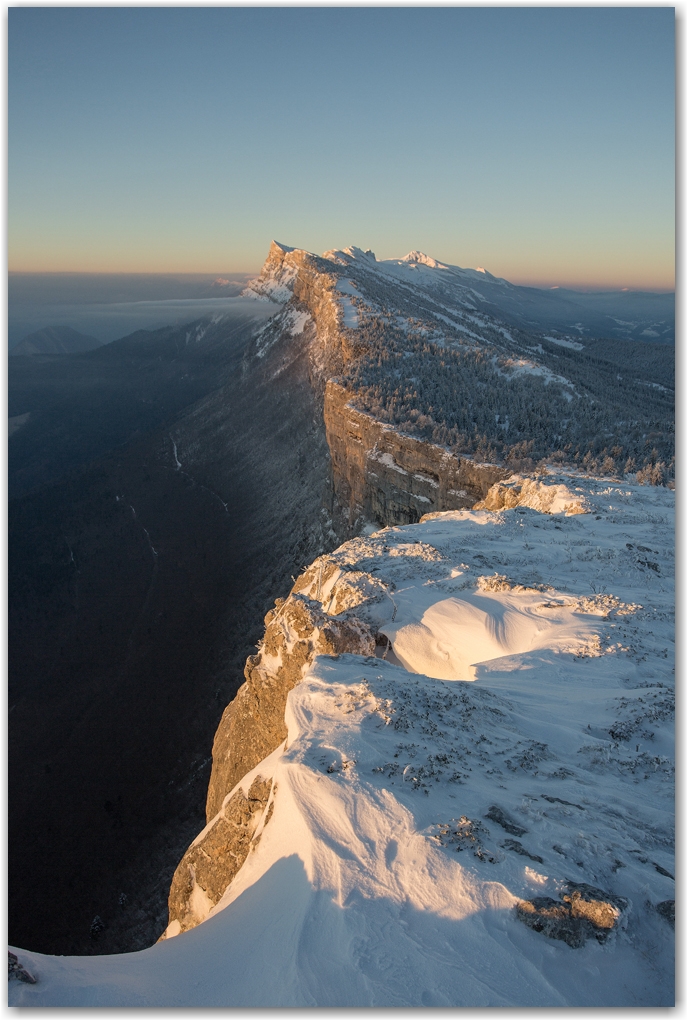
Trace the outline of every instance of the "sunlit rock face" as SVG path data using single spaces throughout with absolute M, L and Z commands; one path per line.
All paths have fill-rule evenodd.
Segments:
M 208 826 L 187 851 L 175 872 L 170 893 L 168 933 L 174 934 L 195 926 L 207 916 L 242 865 L 253 843 L 257 827 L 269 798 L 271 783 L 258 774 L 246 792 L 234 787 L 286 739 L 287 731 L 284 715 L 288 693 L 300 681 L 316 655 L 374 654 L 375 642 L 369 626 L 351 613 L 343 612 L 335 592 L 333 614 L 323 612 L 320 604 L 297 591 L 297 584 L 293 593 L 265 617 L 266 631 L 259 652 L 248 659 L 245 670 L 246 681 L 225 711 L 215 737 L 213 748 L 213 765 L 207 800 Z M 344 588 L 340 595 L 350 603 L 350 591 Z
M 208 794 L 207 815 L 209 821 L 220 808 L 225 796 L 243 776 L 285 739 L 284 710 L 288 693 L 302 678 L 304 668 L 319 654 L 340 654 L 344 652 L 371 654 L 374 650 L 374 640 L 368 626 L 355 617 L 339 619 L 324 614 L 318 605 L 304 595 L 294 593 L 267 615 L 265 635 L 260 650 L 248 659 L 245 669 L 246 681 L 225 711 L 213 744 L 213 767 Z
M 289 331 L 307 337 L 311 385 L 321 401 L 332 466 L 333 516 L 338 528 L 354 535 L 365 520 L 386 524 L 416 523 L 424 513 L 469 507 L 485 498 L 489 486 L 516 471 L 530 473 L 545 461 L 581 466 L 589 473 L 616 477 L 639 468 L 651 483 L 669 481 L 673 473 L 673 396 L 669 350 L 653 351 L 653 371 L 630 363 L 645 352 L 596 347 L 543 332 L 534 321 L 512 321 L 498 302 L 516 288 L 481 271 L 448 266 L 415 250 L 402 259 L 378 261 L 372 252 L 354 247 L 329 251 L 321 256 L 273 242 L 261 275 L 244 293 L 280 308 L 257 342 L 261 352 Z M 650 452 L 635 425 L 641 418 L 655 445 Z
M 498 465 L 476 463 L 472 458 L 455 456 L 444 448 L 405 434 L 356 409 L 350 402 L 352 394 L 331 380 L 325 391 L 324 416 L 328 446 L 331 454 L 333 489 L 341 507 L 345 509 L 351 522 L 363 518 L 385 525 L 416 523 L 428 512 L 468 508 L 484 496 L 494 481 L 510 473 Z
M 212 821 L 194 842 L 184 856 L 174 875 L 169 897 L 169 924 L 165 935 L 175 935 L 194 927 L 203 920 L 220 899 L 226 888 L 242 866 L 252 845 L 271 790 L 271 782 L 259 776 L 250 785 L 246 795 L 241 788 L 228 799 Z
M 382 524 L 416 523 L 425 512 L 466 507 L 485 495 L 491 483 L 511 472 L 497 465 L 477 463 L 473 457 L 456 457 L 446 449 L 394 428 L 357 409 L 350 401 L 354 393 L 335 381 L 368 350 L 363 323 L 376 311 L 365 299 L 363 290 L 345 276 L 348 266 L 335 251 L 321 257 L 273 242 L 260 277 L 249 286 L 247 294 L 285 306 L 285 312 L 264 329 L 256 344 L 259 355 L 294 325 L 294 316 L 301 316 L 296 327 L 309 337 L 310 377 L 314 389 L 324 399 L 323 414 L 331 460 L 331 476 L 335 515 L 349 533 L 354 533 L 365 519 Z M 354 249 L 345 258 L 361 261 L 366 269 L 377 270 L 373 254 Z

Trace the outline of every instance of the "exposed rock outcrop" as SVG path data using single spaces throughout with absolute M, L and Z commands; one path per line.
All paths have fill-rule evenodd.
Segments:
M 368 623 L 350 614 L 351 608 L 377 595 L 375 579 L 356 571 L 338 580 L 342 570 L 323 556 L 298 580 L 287 600 L 277 599 L 276 608 L 265 615 L 266 633 L 257 655 L 249 657 L 245 669 L 246 680 L 224 713 L 213 743 L 213 765 L 207 800 L 208 825 L 187 850 L 175 872 L 170 891 L 167 936 L 175 935 L 200 923 L 214 907 L 246 859 L 270 797 L 271 781 L 258 775 L 246 793 L 237 784 L 287 738 L 284 716 L 288 693 L 301 681 L 304 670 L 318 654 L 337 655 L 346 652 L 364 655 L 375 654 L 375 637 Z M 318 602 L 303 593 L 315 587 Z M 321 606 L 326 599 L 327 610 L 342 616 L 328 614 Z
M 402 433 L 354 407 L 350 402 L 353 394 L 331 379 L 325 390 L 324 416 L 327 439 L 332 459 L 332 477 L 335 496 L 347 513 L 350 523 L 363 516 L 385 525 L 401 525 L 418 522 L 425 513 L 471 508 L 476 500 L 483 499 L 494 482 L 508 476 L 509 471 L 495 464 L 480 464 L 466 457 L 455 456 L 442 447 Z
M 602 943 L 617 926 L 628 904 L 626 899 L 608 894 L 584 883 L 568 883 L 559 901 L 547 896 L 534 897 L 530 900 L 521 900 L 516 906 L 516 916 L 529 927 L 553 939 L 561 940 L 574 948 L 579 948 L 591 937 Z
M 249 657 L 245 669 L 246 680 L 224 713 L 213 743 L 213 765 L 207 800 L 207 818 L 212 819 L 219 810 L 225 797 L 241 779 L 283 741 L 287 734 L 284 716 L 287 694 L 302 678 L 303 670 L 318 653 L 334 655 L 346 652 L 365 655 L 374 654 L 375 644 L 370 626 L 355 617 L 335 618 L 322 611 L 320 605 L 303 594 L 293 593 L 284 601 L 278 600 L 276 609 L 267 614 L 265 638 L 257 655 Z
M 524 506 L 546 513 L 563 513 L 567 516 L 589 512 L 588 501 L 581 493 L 573 491 L 565 484 L 552 485 L 543 483 L 535 478 L 514 475 L 505 481 L 500 481 L 493 484 L 482 500 L 474 504 L 473 510 L 484 509 L 494 511 Z
M 351 359 L 358 354 L 355 331 L 343 328 L 343 309 L 335 294 L 338 279 L 331 271 L 332 266 L 327 260 L 300 249 L 293 249 L 273 241 L 259 278 L 251 284 L 245 293 L 278 302 L 290 301 L 294 306 L 308 312 L 315 324 L 315 336 L 310 348 L 311 380 L 314 389 L 321 395 L 328 379 L 342 372 Z
M 10 980 L 15 979 L 28 984 L 36 984 L 37 980 L 19 961 L 17 955 L 8 950 L 8 976 Z
M 242 866 L 255 840 L 256 830 L 263 816 L 272 788 L 271 780 L 257 776 L 246 795 L 241 788 L 227 798 L 221 809 L 186 852 L 174 874 L 169 895 L 169 923 L 165 935 L 171 936 L 194 927 L 203 920 L 219 901 L 228 885 Z
M 656 906 L 656 910 L 674 929 L 675 923 L 675 900 L 666 900 L 658 903 Z

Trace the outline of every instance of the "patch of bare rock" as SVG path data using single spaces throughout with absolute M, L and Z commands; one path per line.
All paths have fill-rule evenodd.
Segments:
M 562 940 L 573 948 L 580 948 L 591 937 L 602 943 L 618 925 L 628 908 L 628 901 L 622 897 L 614 896 L 584 883 L 568 882 L 561 892 L 559 901 L 546 895 L 520 901 L 515 908 L 517 918 L 535 931 L 540 932 L 552 939 Z

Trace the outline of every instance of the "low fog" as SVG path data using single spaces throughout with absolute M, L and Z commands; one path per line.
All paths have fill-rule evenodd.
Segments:
M 10 349 L 31 333 L 49 326 L 67 326 L 107 343 L 140 329 L 155 329 L 163 326 L 181 324 L 208 315 L 222 314 L 263 316 L 273 313 L 275 306 L 238 297 L 241 291 L 253 274 L 240 273 L 220 276 L 200 275 L 48 274 L 10 274 L 8 285 L 8 340 Z

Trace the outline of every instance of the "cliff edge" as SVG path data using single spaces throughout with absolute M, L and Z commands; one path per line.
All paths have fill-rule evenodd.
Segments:
M 72 959 L 11 950 L 36 984 L 11 979 L 11 1005 L 119 1005 L 268 1007 L 653 1006 L 674 1003 L 674 806 L 673 541 L 674 493 L 667 489 L 563 474 L 497 483 L 484 500 L 501 508 L 430 513 L 421 522 L 358 536 L 310 564 L 267 618 L 265 636 L 230 719 L 236 739 L 218 743 L 215 802 L 220 808 L 188 851 L 176 875 L 167 937 L 143 953 Z

